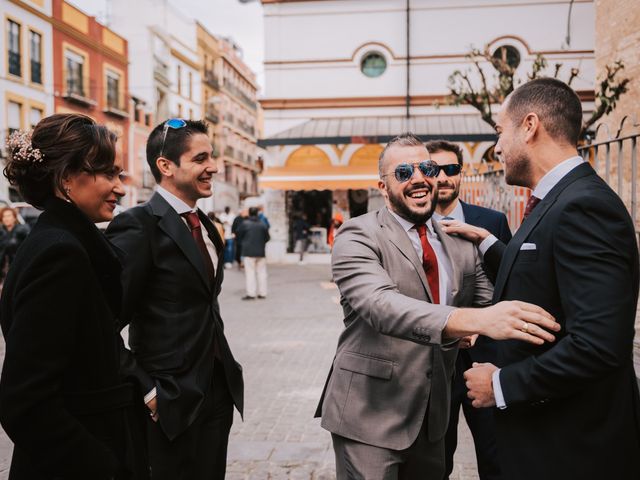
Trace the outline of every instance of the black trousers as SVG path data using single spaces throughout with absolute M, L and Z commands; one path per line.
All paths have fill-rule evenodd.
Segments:
M 454 465 L 453 459 L 457 444 L 457 437 L 459 414 L 461 408 L 473 436 L 480 480 L 502 480 L 498 462 L 494 413 L 493 408 L 485 408 L 479 409 L 472 406 L 471 401 L 467 396 L 467 390 L 463 376 L 464 372 L 471 367 L 472 362 L 467 353 L 460 351 L 456 363 L 456 374 L 452 384 L 451 407 L 449 423 L 445 438 L 445 465 L 446 469 L 444 480 L 448 480 Z
M 211 388 L 205 397 L 204 403 L 196 420 L 181 434 L 170 442 L 158 424 L 149 418 L 147 424 L 147 433 L 152 480 L 221 480 L 225 478 L 228 438 L 233 419 L 233 401 L 229 391 L 222 364 L 216 360 Z

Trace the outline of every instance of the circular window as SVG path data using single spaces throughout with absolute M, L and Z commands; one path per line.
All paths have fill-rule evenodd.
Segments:
M 386 61 L 383 55 L 379 53 L 375 52 L 370 52 L 364 56 L 361 62 L 361 70 L 363 74 L 371 78 L 377 77 L 383 74 L 386 69 L 387 65 Z
M 493 54 L 494 58 L 505 62 L 514 69 L 517 68 L 520 63 L 521 59 L 519 51 L 514 47 L 510 45 L 504 45 L 497 48 Z

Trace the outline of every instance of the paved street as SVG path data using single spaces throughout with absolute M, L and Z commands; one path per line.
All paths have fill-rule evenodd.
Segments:
M 228 480 L 250 479 L 255 480 L 301 479 L 308 480 L 333 479 L 333 459 L 329 434 L 320 428 L 318 419 L 312 417 L 333 356 L 341 325 L 341 311 L 335 286 L 329 282 L 329 265 L 284 265 L 269 267 L 269 295 L 266 300 L 240 301 L 244 293 L 242 272 L 227 269 L 222 301 L 222 309 L 227 335 L 237 358 L 244 366 L 246 390 L 246 407 L 244 423 L 236 417 L 230 440 Z M 451 480 L 477 480 L 474 455 L 469 432 L 461 420 L 461 445 L 457 454 L 455 470 Z M 0 430 L 0 480 L 7 479 L 11 444 Z M 0 341 L 0 353 L 4 353 L 4 344 Z

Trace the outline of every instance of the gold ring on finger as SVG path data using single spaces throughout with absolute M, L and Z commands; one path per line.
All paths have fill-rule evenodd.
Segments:
M 521 328 L 522 332 L 527 333 L 528 333 L 529 325 L 527 322 L 523 322 L 523 327 Z

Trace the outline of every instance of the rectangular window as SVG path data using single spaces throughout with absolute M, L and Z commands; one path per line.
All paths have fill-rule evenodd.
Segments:
M 66 80 L 67 94 L 75 94 L 84 97 L 85 95 L 83 71 L 84 69 L 84 57 L 68 50 L 65 51 L 66 67 L 66 72 L 67 76 Z
M 180 118 L 184 117 L 183 116 L 183 109 L 181 104 L 178 104 L 178 113 L 177 117 Z
M 42 84 L 42 36 L 38 33 L 30 30 L 30 50 L 31 82 L 33 83 Z
M 177 67 L 177 93 L 180 94 L 181 94 L 182 87 L 181 78 L 181 67 L 179 64 Z
M 32 107 L 30 111 L 30 125 L 32 129 L 38 124 L 43 117 L 43 112 L 42 110 L 38 108 Z
M 120 76 L 114 72 L 108 71 L 106 76 L 107 90 L 107 108 L 121 110 L 119 99 L 119 94 Z
M 193 109 L 190 108 L 189 111 L 189 119 L 192 120 L 194 119 Z
M 18 23 L 8 20 L 8 38 L 7 42 L 8 50 L 8 67 L 10 75 L 22 76 L 21 69 L 20 31 L 21 27 Z
M 189 72 L 188 75 L 188 98 L 191 99 L 192 99 L 192 93 L 193 93 L 192 89 L 193 83 L 192 72 Z
M 7 119 L 8 133 L 10 136 L 13 132 L 21 129 L 22 121 L 22 104 L 13 101 L 9 101 L 7 107 Z

